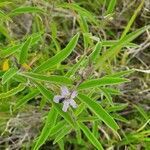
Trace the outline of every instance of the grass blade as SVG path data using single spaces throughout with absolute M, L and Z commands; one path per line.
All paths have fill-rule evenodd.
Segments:
M 109 3 L 106 13 L 106 15 L 113 13 L 117 2 L 117 0 L 111 0 Z
M 97 20 L 96 19 L 93 14 L 84 8 L 80 7 L 78 4 L 74 3 L 65 3 L 60 5 L 58 5 L 64 8 L 67 8 L 75 11 L 81 15 L 82 16 L 87 17 L 85 18 L 89 20 L 87 21 L 90 21 L 94 23 L 94 24 L 98 24 Z
M 133 15 L 129 21 L 126 27 L 125 28 L 125 29 L 122 34 L 121 37 L 121 39 L 127 34 L 135 20 L 138 14 L 141 10 L 144 4 L 145 0 L 142 0 L 141 3 L 135 11 Z
M 144 27 L 139 29 L 127 35 L 118 42 L 113 46 L 109 48 L 106 52 L 104 52 L 102 56 L 100 56 L 97 62 L 96 67 L 99 68 L 99 66 L 103 64 L 106 60 L 110 60 L 113 59 L 116 55 L 117 57 L 117 55 L 124 44 L 126 44 L 132 41 L 140 35 L 145 31 L 150 28 L 150 26 L 146 26 Z
M 9 16 L 14 16 L 25 13 L 43 13 L 45 12 L 41 9 L 36 7 L 27 6 L 25 7 L 20 7 L 15 9 L 10 12 Z

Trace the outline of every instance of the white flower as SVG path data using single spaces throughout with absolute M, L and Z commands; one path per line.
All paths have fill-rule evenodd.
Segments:
M 62 88 L 61 86 L 61 95 L 57 95 L 53 97 L 55 98 L 52 100 L 56 103 L 61 103 L 62 101 L 63 105 L 63 108 L 61 109 L 65 112 L 66 112 L 70 105 L 71 106 L 74 108 L 78 107 L 77 106 L 76 101 L 75 103 L 74 99 L 77 95 L 77 92 L 76 91 L 70 92 L 67 87 L 63 86 Z

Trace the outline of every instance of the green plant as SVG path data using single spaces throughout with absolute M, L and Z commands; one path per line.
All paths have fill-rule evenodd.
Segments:
M 31 143 L 30 149 L 37 150 L 48 141 L 52 141 L 54 145 L 56 142 L 61 150 L 65 149 L 64 146 L 67 142 L 74 144 L 76 148 L 80 147 L 86 149 L 92 146 L 100 150 L 110 147 L 116 143 L 123 145 L 130 144 L 130 140 L 134 142 L 140 137 L 148 141 L 148 137 L 145 138 L 146 134 L 149 134 L 149 130 L 145 131 L 141 131 L 145 126 L 137 131 L 135 135 L 126 135 L 122 138 L 119 130 L 120 128 L 119 121 L 128 123 L 128 121 L 117 112 L 127 107 L 129 103 L 115 103 L 112 96 L 122 94 L 117 86 L 131 81 L 123 76 L 133 73 L 133 70 L 113 71 L 113 61 L 117 59 L 118 55 L 122 48 L 127 47 L 136 47 L 137 45 L 132 42 L 143 33 L 150 28 L 150 26 L 145 26 L 128 33 L 129 30 L 138 12 L 136 12 L 123 32 L 121 37 L 111 41 L 112 40 L 103 40 L 98 37 L 92 35 L 89 30 L 89 24 L 92 24 L 97 27 L 101 25 L 102 28 L 107 22 L 98 20 L 93 14 L 84 8 L 83 8 L 77 3 L 60 3 L 55 7 L 58 9 L 69 9 L 74 15 L 78 24 L 79 31 L 74 31 L 75 35 L 69 38 L 67 36 L 68 44 L 62 44 L 57 35 L 57 28 L 56 24 L 52 22 L 51 24 L 50 46 L 45 44 L 46 42 L 46 30 L 42 27 L 45 26 L 42 16 L 49 17 L 46 11 L 49 11 L 33 6 L 25 6 L 13 9 L 7 14 L 0 10 L 0 14 L 2 20 L 1 29 L 4 28 L 3 32 L 0 31 L 8 40 L 8 46 L 4 44 L 1 48 L 0 53 L 1 64 L 3 69 L 0 73 L 1 82 L 0 107 L 8 116 L 18 113 L 24 108 L 28 107 L 31 100 L 35 102 L 37 97 L 41 98 L 39 111 L 45 108 L 47 110 L 44 114 L 44 119 L 42 123 L 42 129 Z M 8 30 L 5 26 L 13 17 L 25 13 L 34 13 L 33 31 L 37 30 L 31 34 L 24 36 L 21 41 L 16 41 L 8 34 Z M 108 5 L 105 14 L 106 16 L 113 15 L 117 1 L 115 0 L 111 0 Z M 138 106 L 135 106 L 138 111 L 143 115 L 147 122 L 146 125 L 149 123 L 148 118 L 141 110 Z M 101 136 L 100 131 L 106 136 L 106 139 Z M 1 5 L 7 5 L 7 2 L 0 2 Z M 144 0 L 138 8 L 138 10 L 142 7 Z M 64 29 L 66 29 L 68 25 L 64 24 Z M 61 45 L 66 46 L 62 50 Z M 81 51 L 77 50 L 82 47 Z M 100 3 L 105 4 L 101 0 Z M 98 39 L 97 43 L 94 39 Z M 78 42 L 82 42 L 80 46 Z M 111 140 L 111 135 L 114 138 Z

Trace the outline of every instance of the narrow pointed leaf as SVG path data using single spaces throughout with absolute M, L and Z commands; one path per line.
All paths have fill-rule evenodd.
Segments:
M 43 13 L 45 12 L 41 9 L 37 7 L 25 6 L 27 7 L 19 7 L 11 11 L 9 15 L 12 16 L 13 16 L 25 13 Z
M 98 67 L 102 64 L 107 60 L 113 59 L 116 55 L 117 57 L 117 55 L 122 47 L 123 47 L 123 45 L 128 43 L 132 41 L 148 29 L 150 28 L 150 26 L 146 26 L 144 27 L 139 29 L 131 33 L 130 33 L 118 41 L 115 45 L 111 47 L 105 52 L 104 52 L 102 56 L 100 56 L 97 62 L 97 65 L 96 66 Z
M 52 75 L 48 76 L 35 73 L 27 72 L 29 73 L 24 73 L 20 75 L 33 79 L 37 80 L 42 81 L 53 83 L 61 84 L 70 85 L 73 83 L 72 80 L 66 77 L 62 76 Z
M 64 8 L 68 8 L 75 11 L 82 16 L 84 16 L 87 20 L 92 22 L 96 24 L 98 24 L 98 22 L 94 15 L 89 11 L 75 3 L 65 3 L 58 5 Z
M 80 122 L 78 122 L 78 124 L 81 129 L 91 143 L 99 150 L 103 150 L 103 148 L 101 144 L 91 131 L 90 132 L 89 128 L 82 123 Z
M 34 150 L 39 150 L 39 149 L 44 143 L 48 138 L 51 130 L 54 125 L 55 125 L 57 117 L 57 113 L 55 109 L 53 108 L 55 107 L 52 107 L 48 114 L 48 116 L 45 124 L 39 137 L 33 149 Z
M 96 61 L 100 53 L 100 51 L 102 47 L 101 43 L 98 42 L 95 47 L 93 51 L 90 56 L 91 62 L 92 62 Z
M 29 37 L 25 42 L 22 47 L 21 50 L 19 60 L 20 65 L 21 64 L 26 63 L 27 58 L 28 54 L 28 51 L 30 47 L 31 41 L 32 39 Z
M 71 69 L 67 72 L 65 76 L 68 77 L 70 77 L 74 75 L 84 61 L 85 59 L 84 55 Z
M 62 129 L 63 131 L 63 128 L 68 124 L 63 120 L 61 121 L 60 121 L 51 129 L 50 136 L 53 136 L 60 132 Z
M 121 77 L 127 75 L 128 75 L 134 72 L 134 70 L 130 69 L 132 70 L 128 70 L 112 73 L 114 74 L 107 75 L 107 77 Z
M 121 104 L 117 104 L 108 108 L 107 109 L 108 112 L 115 112 L 120 111 L 124 109 L 128 106 L 128 103 L 123 104 L 125 103 Z
M 2 49 L 0 52 L 0 58 L 4 58 L 9 56 L 15 53 L 21 49 L 23 45 L 24 44 L 19 44 L 15 45 L 14 46 L 12 45 L 5 49 Z M 31 46 L 32 46 L 38 42 L 41 38 L 41 34 L 42 34 L 40 31 L 39 33 L 35 33 L 30 36 L 31 40 L 32 38 L 31 42 Z
M 89 109 L 91 109 L 92 112 L 101 120 L 109 127 L 114 131 L 116 131 L 120 128 L 119 127 L 112 117 L 107 113 L 105 109 L 101 108 L 103 107 L 95 101 L 94 101 L 90 98 L 85 95 L 81 94 L 79 94 L 78 98 L 79 98 L 81 102 L 85 103 Z
M 60 131 L 62 132 L 59 132 L 55 139 L 53 143 L 54 144 L 58 142 L 64 137 L 65 137 L 65 135 L 69 134 L 71 131 L 71 127 L 70 126 L 66 126 L 63 128 L 64 129 Z
M 112 99 L 112 98 L 109 92 L 103 88 L 100 89 L 106 98 L 108 102 L 110 105 L 114 105 Z
M 4 84 L 10 80 L 17 72 L 18 71 L 14 68 L 10 68 L 7 72 L 6 71 L 2 77 L 2 84 Z
M 14 107 L 14 111 L 15 110 L 19 108 L 25 104 L 30 100 L 32 99 L 39 94 L 39 91 L 36 89 L 32 91 L 31 92 L 20 99 L 18 100 L 17 101 Z
M 15 88 L 14 88 L 7 92 L 3 93 L 0 94 L 0 99 L 9 97 L 14 95 L 17 94 L 17 93 L 22 91 L 22 89 L 23 91 L 26 86 L 24 84 L 20 84 Z
M 136 10 L 135 11 L 133 15 L 129 21 L 122 34 L 121 37 L 122 38 L 127 34 L 135 20 L 138 14 L 141 10 L 144 4 L 145 0 L 142 0 L 140 4 Z
M 51 68 L 59 63 L 60 63 L 68 57 L 71 53 L 75 47 L 77 43 L 79 36 L 79 34 L 76 34 L 71 40 L 65 48 L 54 56 L 44 62 L 39 66 L 35 69 L 35 72 L 38 72 L 50 69 Z
M 117 2 L 117 0 L 110 0 L 106 13 L 106 15 L 113 13 Z
M 4 58 L 9 56 L 16 52 L 17 51 L 18 51 L 21 46 L 21 44 L 17 44 L 19 45 L 12 46 L 5 49 L 2 49 L 0 52 L 0 58 Z
M 88 80 L 84 82 L 79 85 L 78 90 L 84 89 L 93 88 L 101 86 L 110 85 L 114 85 L 126 82 L 130 82 L 129 81 L 128 79 L 120 78 L 106 77 L 105 77 L 98 79 L 94 79 Z

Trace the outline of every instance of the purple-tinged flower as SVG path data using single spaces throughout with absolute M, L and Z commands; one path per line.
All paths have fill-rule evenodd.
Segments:
M 61 86 L 61 95 L 57 95 L 53 97 L 55 98 L 52 100 L 56 103 L 63 103 L 63 108 L 62 109 L 65 113 L 69 107 L 69 106 L 73 106 L 71 107 L 76 108 L 77 106 L 76 101 L 75 103 L 74 99 L 77 95 L 77 92 L 76 91 L 70 92 L 67 87 L 63 86 L 62 88 Z

